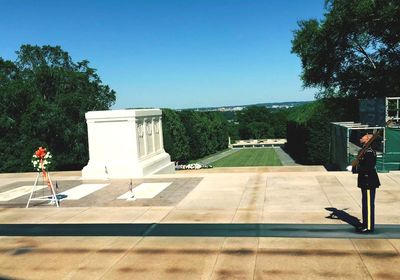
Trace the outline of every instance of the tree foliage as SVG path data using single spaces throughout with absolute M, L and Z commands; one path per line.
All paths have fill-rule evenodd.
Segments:
M 190 157 L 189 150 L 189 140 L 184 126 L 177 111 L 169 109 L 162 109 L 163 129 L 163 134 L 164 148 L 171 156 L 172 160 L 177 161 L 185 161 Z
M 286 111 L 283 109 L 273 111 L 265 107 L 257 106 L 250 106 L 237 113 L 237 118 L 239 125 L 239 133 L 241 139 L 257 139 L 280 138 L 286 138 Z
M 294 32 L 294 38 L 292 42 L 292 52 L 297 54 L 301 59 L 303 71 L 301 77 L 305 87 L 319 87 L 321 97 L 339 97 L 349 96 L 358 98 L 384 96 L 400 96 L 400 2 L 396 0 L 327 0 L 325 17 L 320 21 L 314 19 L 299 21 L 299 29 Z
M 329 145 L 331 137 L 330 123 L 340 121 L 357 120 L 358 114 L 357 101 L 351 98 L 332 98 L 330 99 L 323 99 L 301 106 L 291 109 L 288 115 L 287 138 L 287 143 L 286 148 L 292 157 L 298 162 L 304 164 L 329 164 Z
M 88 61 L 74 62 L 66 51 L 62 50 L 61 47 L 22 45 L 17 54 L 16 61 L 6 61 L 0 58 L 0 135 L 0 149 L 5 155 L 0 163 L 0 172 L 32 171 L 30 159 L 35 149 L 39 146 L 45 146 L 54 154 L 53 168 L 60 170 L 66 170 L 80 168 L 87 163 L 88 158 L 87 141 L 87 129 L 84 115 L 87 111 L 96 110 L 107 110 L 115 101 L 115 92 L 103 84 L 95 69 L 91 68 Z
M 163 109 L 163 132 L 165 149 L 171 156 L 172 160 L 185 162 L 198 159 L 216 152 L 227 148 L 228 144 L 228 123 L 224 116 L 218 112 L 201 112 L 189 110 L 179 111 L 175 111 L 168 109 Z

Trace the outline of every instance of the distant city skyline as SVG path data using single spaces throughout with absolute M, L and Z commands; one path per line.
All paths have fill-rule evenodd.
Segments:
M 289 108 L 301 105 L 303 105 L 313 101 L 296 101 L 292 102 L 288 101 L 286 102 L 277 102 L 267 103 L 245 104 L 241 104 L 222 106 L 201 107 L 185 108 L 182 109 L 191 109 L 205 111 L 240 111 L 247 107 L 256 106 L 263 106 L 267 108 L 277 109 L 278 108 Z
M 180 1 L 176 0 L 162 1 L 80 1 L 74 0 L 66 2 L 42 1 L 16 1 L 0 0 L 2 15 L 0 19 L 0 32 L 2 39 L 0 46 L 0 58 L 15 61 L 17 51 L 22 44 L 43 45 L 59 45 L 70 54 L 74 61 L 89 60 L 91 67 L 97 69 L 102 81 L 117 92 L 117 100 L 114 109 L 133 107 L 185 108 L 216 107 L 263 103 L 313 100 L 316 89 L 302 89 L 300 59 L 290 52 L 293 33 L 299 20 L 322 18 L 324 11 L 324 0 L 272 1 L 218 0 Z

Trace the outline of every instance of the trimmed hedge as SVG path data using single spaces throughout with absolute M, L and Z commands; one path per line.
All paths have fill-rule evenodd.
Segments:
M 285 147 L 288 152 L 296 162 L 303 164 L 320 164 L 324 165 L 329 164 L 329 148 L 331 135 L 330 126 L 330 122 L 347 121 L 358 121 L 358 100 L 351 98 L 332 98 L 330 99 L 322 99 L 299 107 L 293 108 L 288 116 L 287 133 L 287 143 Z
M 228 148 L 228 123 L 224 116 L 218 112 L 201 112 L 189 110 L 179 111 L 168 109 L 162 109 L 163 115 L 163 126 L 164 148 L 170 155 L 173 161 L 187 162 L 191 160 L 195 160 Z

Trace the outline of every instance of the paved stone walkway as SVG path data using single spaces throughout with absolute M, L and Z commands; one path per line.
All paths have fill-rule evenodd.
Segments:
M 198 161 L 198 163 L 204 164 L 206 165 L 211 164 L 216 161 L 223 158 L 228 156 L 239 151 L 239 149 L 230 149 L 223 152 L 211 156 Z
M 63 200 L 60 208 L 44 204 L 25 209 L 22 202 L 27 199 L 26 195 L 7 202 L 0 201 L 0 279 L 238 279 L 400 279 L 400 230 L 400 172 L 379 174 L 382 185 L 376 195 L 376 235 L 358 235 L 353 232 L 351 224 L 357 223 L 361 213 L 361 192 L 356 187 L 356 175 L 345 172 L 327 172 L 321 167 L 292 166 L 276 168 L 235 168 L 178 172 L 170 175 L 155 175 L 142 179 L 134 179 L 134 187 L 144 182 L 174 182 L 156 197 L 147 201 L 128 201 L 116 202 L 117 197 L 127 190 L 128 180 L 105 181 L 108 185 L 104 188 L 70 204 Z M 36 174 L 0 174 L 0 194 L 33 180 Z M 53 179 L 66 189 L 85 182 L 81 181 L 78 173 L 52 173 Z M 182 193 L 176 196 L 171 195 L 181 189 Z
M 276 147 L 275 150 L 283 166 L 294 166 L 298 165 L 290 156 L 290 155 L 285 152 L 281 147 Z

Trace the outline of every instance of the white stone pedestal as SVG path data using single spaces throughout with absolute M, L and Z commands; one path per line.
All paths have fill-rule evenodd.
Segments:
M 85 113 L 88 129 L 89 155 L 89 161 L 82 171 L 82 179 L 89 179 L 128 178 L 140 177 L 156 173 L 174 173 L 174 163 L 171 162 L 169 154 L 166 153 L 163 147 L 163 141 L 161 117 L 161 110 L 157 109 L 142 109 L 138 110 L 122 110 L 100 111 L 93 111 Z

